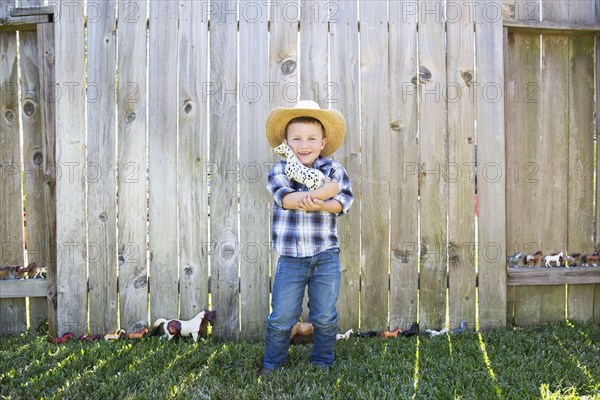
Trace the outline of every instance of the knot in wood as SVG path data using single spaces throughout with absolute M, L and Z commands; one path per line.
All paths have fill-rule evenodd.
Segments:
M 43 161 L 43 156 L 42 152 L 38 151 L 39 152 L 35 152 L 33 156 L 33 161 L 35 165 L 41 165 Z
M 396 248 L 394 249 L 393 250 L 393 254 L 395 258 L 400 260 L 401 263 L 408 263 L 409 259 L 409 253 L 407 250 L 403 250 Z
M 193 108 L 193 103 L 190 101 L 186 101 L 184 104 L 184 111 L 186 114 L 190 114 L 192 112 Z
M 296 62 L 293 60 L 289 59 L 287 60 L 286 60 L 282 63 L 281 68 L 282 73 L 284 76 L 292 74 L 295 71 L 296 67 Z
M 427 83 L 431 82 L 431 72 L 428 68 L 421 65 L 419 65 L 419 81 L 422 83 Z M 415 75 L 412 80 L 412 84 L 416 86 L 417 82 L 417 78 Z
M 106 222 L 108 219 L 107 215 L 105 215 L 107 214 L 103 212 L 101 213 L 100 213 L 98 217 L 101 222 Z
M 14 112 L 11 110 L 6 110 L 5 112 L 5 116 L 6 120 L 10 122 L 11 121 L 14 119 Z
M 221 251 L 221 259 L 225 261 L 229 260 L 234 256 L 235 252 L 235 250 L 233 246 L 229 245 L 223 245 Z
M 133 122 L 136 118 L 137 116 L 135 112 L 136 111 L 129 111 L 126 116 L 126 120 L 127 124 L 129 124 Z
M 462 73 L 461 71 L 461 76 L 467 86 L 471 86 L 473 78 L 473 73 L 470 71 L 463 71 Z
M 390 122 L 390 128 L 395 131 L 399 131 L 401 130 L 401 126 L 400 121 L 396 120 Z
M 449 260 L 451 264 L 456 264 L 460 261 L 460 257 L 458 253 L 458 248 L 456 244 L 452 242 L 448 242 L 448 254 Z
M 26 115 L 30 117 L 31 116 L 34 114 L 36 108 L 34 103 L 31 101 L 26 101 L 23 106 L 23 110 Z
M 139 277 L 134 280 L 134 288 L 139 289 L 143 288 L 147 286 L 147 276 L 145 275 Z

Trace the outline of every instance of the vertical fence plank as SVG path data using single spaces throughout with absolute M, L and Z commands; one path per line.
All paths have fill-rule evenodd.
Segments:
M 240 68 L 240 103 L 239 110 L 241 123 L 239 136 L 240 147 L 240 241 L 238 248 L 240 259 L 240 306 L 243 311 L 241 315 L 241 334 L 243 338 L 253 340 L 263 338 L 265 333 L 265 319 L 269 311 L 269 262 L 271 250 L 270 245 L 269 212 L 272 199 L 266 189 L 266 178 L 273 156 L 266 139 L 264 128 L 269 106 L 267 88 L 264 83 L 269 81 L 268 56 L 268 9 L 265 4 L 254 3 L 254 8 L 243 8 L 240 17 L 240 65 L 254 65 L 255 68 Z
M 148 276 L 146 254 L 147 215 L 146 130 L 147 126 L 146 95 L 146 71 L 147 31 L 146 2 L 142 0 L 135 1 L 119 2 L 118 51 L 119 64 L 118 68 L 119 86 L 117 102 L 118 128 L 118 202 L 119 216 L 118 220 L 119 294 L 120 325 L 126 329 L 138 321 L 148 321 Z
M 485 18 L 480 14 L 476 14 L 476 79 L 478 91 L 476 96 L 477 142 L 477 160 L 478 164 L 477 189 L 479 210 L 478 219 L 478 274 L 479 278 L 478 299 L 478 317 L 480 327 L 505 326 L 507 306 L 505 255 L 506 251 L 508 208 L 506 166 L 508 161 L 505 157 L 505 148 L 508 138 L 505 134 L 504 114 L 505 104 L 509 107 L 515 107 L 514 98 L 510 106 L 503 96 L 505 76 L 503 57 L 513 57 L 512 48 L 508 55 L 504 53 L 501 5 L 500 1 L 492 3 L 500 15 Z M 507 124 L 506 130 L 511 129 L 511 134 L 518 134 L 512 124 Z M 510 148 L 513 155 L 515 150 L 513 142 Z M 507 80 L 515 78 L 511 73 Z M 505 95 L 509 97 L 509 91 L 504 91 Z
M 0 109 L 2 113 L 0 117 L 0 161 L 1 173 L 0 180 L 2 187 L 0 195 L 0 265 L 12 265 L 23 266 L 24 260 L 23 212 L 21 176 L 19 97 L 19 85 L 17 55 L 17 36 L 15 32 L 0 32 L 0 48 L 2 52 L 0 59 Z M 16 299 L 0 299 L 0 334 L 15 334 L 27 330 L 26 302 L 24 297 Z
M 238 243 L 238 195 L 237 120 L 237 101 L 236 96 L 237 74 L 237 22 L 235 12 L 235 0 L 210 2 L 216 12 L 211 16 L 210 53 L 210 83 L 216 87 L 209 103 L 210 119 L 210 153 L 218 167 L 211 171 L 210 202 L 211 274 L 211 290 L 214 307 L 217 311 L 218 322 L 215 327 L 215 334 L 221 339 L 233 339 L 239 337 L 239 301 Z
M 57 258 L 56 203 L 56 137 L 55 133 L 56 127 L 56 92 L 55 69 L 55 32 L 53 23 L 39 24 L 37 28 L 38 60 L 41 93 L 40 98 L 40 114 L 42 134 L 42 161 L 40 165 L 43 175 L 44 189 L 45 237 L 44 246 L 46 250 L 48 294 L 46 301 L 48 313 L 48 327 L 50 334 L 57 335 Z
M 147 42 L 138 38 L 145 38 L 147 33 L 146 2 L 141 0 L 118 3 L 120 20 L 118 30 L 119 87 L 117 102 L 118 128 L 118 200 L 119 216 L 118 220 L 119 294 L 120 326 L 127 328 L 139 321 L 148 321 L 148 277 L 146 257 L 147 212 L 146 187 L 147 183 L 146 176 L 146 115 L 146 62 L 138 62 L 146 59 Z
M 595 130 L 594 135 L 597 144 L 599 135 L 600 130 L 600 101 L 597 100 L 600 96 L 600 57 L 596 56 L 600 53 L 600 36 L 595 36 L 595 60 L 596 60 L 594 69 L 595 75 L 595 92 L 596 96 L 595 109 Z M 597 183 L 596 198 L 596 212 L 595 239 L 597 244 L 599 238 L 600 228 L 600 202 L 598 199 L 600 196 L 600 190 L 597 189 L 600 187 L 600 180 L 596 179 Z M 595 284 L 594 307 L 594 316 L 593 321 L 596 323 L 600 323 L 600 284 Z M 595 22 L 600 24 L 600 0 L 595 0 Z M 600 163 L 596 162 L 597 171 L 600 169 Z M 597 160 L 600 159 L 600 152 L 597 151 Z M 595 176 L 599 176 L 597 172 Z
M 88 87 L 87 91 L 88 149 L 85 177 L 87 182 L 88 258 L 89 281 L 88 285 L 90 332 L 94 333 L 114 331 L 118 326 L 117 269 L 116 192 L 116 113 L 115 106 L 116 72 L 116 5 L 114 1 L 105 1 L 88 8 L 87 41 L 88 68 L 87 73 Z
M 506 135 L 507 194 L 506 219 L 508 248 L 513 252 L 533 253 L 541 249 L 538 230 L 535 223 L 540 217 L 539 208 L 536 204 L 540 201 L 538 163 L 532 160 L 531 154 L 538 154 L 540 117 L 540 68 L 539 64 L 540 54 L 540 44 L 539 35 L 514 34 L 509 51 L 513 53 L 515 69 L 509 79 L 509 87 L 507 93 L 511 96 L 507 101 L 508 112 L 513 113 L 514 124 L 507 124 Z M 512 317 L 517 325 L 537 324 L 540 319 L 541 288 L 534 286 L 519 286 L 514 289 L 514 313 Z
M 38 56 L 37 33 L 33 31 L 20 31 L 19 37 L 21 80 L 21 116 L 23 131 L 23 157 L 25 206 L 26 218 L 26 245 L 27 263 L 35 262 L 39 266 L 48 266 L 49 262 L 47 248 L 48 244 L 45 194 L 42 164 L 45 160 L 43 150 L 43 123 L 41 111 L 40 72 Z M 48 318 L 48 305 L 46 299 L 40 298 L 29 298 L 29 313 L 30 329 L 34 331 L 40 323 Z M 38 6 L 44 2 L 36 1 L 30 2 L 26 6 Z
M 205 173 L 208 165 L 208 151 L 207 147 L 208 133 L 206 97 L 202 94 L 205 88 L 208 66 L 207 60 L 208 48 L 208 22 L 204 3 L 190 0 L 181 0 L 180 5 L 179 48 L 179 143 L 178 158 L 179 248 L 180 302 L 180 316 L 184 319 L 190 319 L 208 306 L 208 206 L 208 180 Z
M 361 100 L 362 105 L 361 116 L 361 125 L 362 135 L 361 148 L 366 157 L 362 158 L 361 171 L 362 186 L 361 191 L 361 252 L 362 256 L 361 285 L 361 329 L 366 330 L 380 329 L 388 327 L 389 259 L 389 181 L 390 144 L 388 80 L 388 48 L 387 10 L 386 1 L 360 3 L 360 37 L 361 63 L 360 78 L 362 83 Z
M 273 94 L 269 98 L 271 108 L 293 106 L 298 99 L 299 94 L 298 71 L 298 22 L 299 16 L 297 2 L 292 0 L 284 0 L 270 3 L 270 35 L 269 58 L 269 90 L 273 90 Z
M 509 88 L 514 87 L 515 79 L 515 62 L 516 56 L 514 35 L 508 33 L 508 29 L 504 27 L 503 32 L 504 74 L 504 117 L 505 135 L 504 139 L 506 159 L 505 164 L 506 177 L 505 182 L 505 218 L 506 240 L 506 253 L 511 255 L 516 254 L 515 247 L 509 240 L 516 237 L 517 227 L 512 226 L 508 223 L 510 218 L 514 218 L 516 213 L 508 208 L 509 204 L 514 204 L 521 193 L 516 190 L 514 179 L 508 176 L 508 164 L 514 160 L 514 152 L 520 145 L 514 141 L 511 142 L 507 139 L 510 137 L 514 138 L 516 134 L 516 121 L 515 92 Z M 506 316 L 505 320 L 509 323 L 513 324 L 513 319 L 515 299 L 515 286 L 506 286 Z M 478 221 L 480 221 L 482 216 L 481 209 L 479 213 Z M 482 313 L 480 301 L 479 306 L 479 313 Z M 478 188 L 478 198 L 480 195 L 480 188 Z M 476 40 L 477 46 L 480 40 Z M 478 150 L 478 157 L 481 150 Z
M 74 335 L 82 334 L 87 328 L 88 302 L 87 294 L 85 184 L 84 174 L 86 147 L 84 56 L 84 22 L 83 18 L 84 2 L 55 0 L 54 4 L 58 13 L 55 17 L 55 27 L 56 47 L 55 51 L 56 67 L 56 161 L 57 177 L 56 181 L 57 261 L 57 300 L 59 307 L 57 315 L 59 336 L 70 330 Z
M 469 11 L 466 2 L 460 2 L 455 5 L 455 10 L 459 10 L 460 14 L 450 13 L 447 17 L 447 69 L 446 98 L 448 102 L 448 127 L 449 143 L 448 164 L 443 166 L 442 179 L 448 183 L 448 227 L 449 323 L 452 328 L 460 325 L 461 321 L 466 321 L 469 327 L 474 327 L 476 320 L 476 295 L 475 244 L 475 188 L 474 175 L 475 151 L 474 54 L 475 49 L 474 36 L 474 27 L 475 15 Z
M 301 10 L 302 22 L 300 28 L 300 87 L 301 99 L 306 100 L 313 100 L 320 104 L 321 108 L 327 108 L 329 99 L 327 95 L 328 83 L 328 8 L 329 2 L 326 0 L 303 0 L 301 3 Z
M 447 264 L 447 235 L 448 185 L 441 175 L 441 171 L 448 163 L 448 143 L 446 119 L 446 104 L 442 96 L 446 86 L 445 27 L 442 11 L 444 7 L 439 0 L 424 0 L 419 2 L 420 9 L 433 11 L 422 13 L 419 23 L 419 37 L 418 41 L 420 72 L 419 140 L 421 169 L 420 174 L 420 221 L 421 243 L 420 278 L 420 306 L 419 317 L 422 328 L 431 328 L 438 329 L 444 324 L 446 312 Z
M 541 202 L 536 205 L 541 208 L 541 223 L 553 229 L 540 229 L 540 237 L 542 249 L 546 255 L 566 250 L 567 240 L 568 196 L 561 195 L 568 186 L 568 152 L 559 149 L 568 149 L 569 138 L 568 119 L 568 65 L 569 39 L 564 36 L 542 35 L 542 51 L 541 104 L 542 110 L 541 139 L 539 151 L 540 186 Z M 566 285 L 552 285 L 543 288 L 542 297 L 541 322 L 565 319 Z M 544 20 L 561 22 L 568 18 L 568 2 L 549 2 L 542 2 L 542 13 Z
M 539 180 L 539 162 L 531 158 L 531 154 L 536 154 L 539 146 L 540 106 L 540 44 L 539 35 L 509 34 L 508 38 L 506 72 L 506 139 L 506 229 L 507 253 L 533 253 L 540 250 L 539 231 L 535 226 L 534 221 L 538 221 L 540 217 L 539 207 L 535 206 L 540 197 L 538 186 Z M 533 286 L 518 286 L 510 288 L 512 303 L 509 307 L 508 320 L 518 325 L 527 325 L 539 322 L 539 310 L 541 299 L 541 288 Z M 515 20 L 539 20 L 539 4 L 528 0 L 515 1 L 514 16 Z M 483 211 L 480 194 L 480 216 Z M 480 219 L 479 227 L 484 222 Z
M 178 272 L 177 241 L 177 121 L 178 99 L 177 71 L 177 31 L 179 2 L 173 1 L 159 1 L 150 3 L 149 62 L 149 89 L 148 93 L 149 131 L 148 139 L 149 171 L 149 221 L 150 275 L 150 312 L 152 321 L 161 317 L 172 318 L 178 316 Z
M 390 125 L 392 130 L 391 145 L 393 156 L 390 160 L 390 170 L 397 171 L 390 181 L 390 219 L 391 251 L 390 274 L 390 327 L 400 326 L 404 329 L 417 320 L 418 312 L 418 265 L 419 249 L 418 226 L 418 171 L 419 159 L 417 131 L 417 109 L 418 105 L 417 88 L 418 71 L 417 58 L 417 1 L 408 2 L 389 2 L 389 13 L 390 34 L 389 43 L 390 93 Z
M 567 247 L 569 252 L 580 252 L 591 253 L 595 247 L 594 243 L 593 198 L 589 193 L 593 185 L 594 174 L 592 169 L 594 154 L 594 64 L 595 41 L 593 37 L 582 37 L 580 38 L 569 38 L 569 56 L 568 111 L 569 115 L 568 144 L 568 221 L 568 240 Z M 594 285 L 567 285 L 567 318 L 571 320 L 592 321 L 594 308 Z M 574 23 L 595 23 L 594 2 L 570 1 L 570 21 Z
M 514 123 L 506 126 L 506 142 L 508 147 L 506 153 L 507 177 L 507 245 L 511 252 L 533 253 L 541 249 L 534 221 L 539 220 L 539 209 L 536 205 L 541 195 L 538 188 L 539 177 L 536 173 L 539 164 L 532 161 L 531 154 L 536 154 L 539 146 L 539 104 L 540 94 L 539 71 L 540 43 L 538 35 L 525 35 L 515 34 L 509 52 L 514 53 L 515 69 L 510 71 L 507 105 L 507 112 L 513 113 L 511 119 Z M 533 286 L 519 286 L 514 289 L 514 321 L 518 326 L 539 323 L 540 288 Z
M 269 90 L 273 90 L 272 95 L 269 91 L 269 108 L 284 107 L 291 107 L 297 102 L 299 94 L 299 82 L 298 65 L 299 61 L 298 50 L 298 30 L 299 18 L 297 1 L 291 0 L 284 0 L 269 3 L 270 26 L 269 45 L 269 78 L 268 82 Z M 276 253 L 272 251 L 271 273 L 271 288 L 274 281 L 278 258 Z M 308 315 L 305 296 L 303 304 L 303 316 L 306 320 Z M 272 155 L 271 161 L 278 162 L 280 157 Z M 290 15 L 284 10 L 292 10 Z M 269 202 L 272 206 L 272 197 Z
M 331 107 L 341 112 L 345 116 L 347 129 L 344 143 L 333 156 L 345 166 L 350 178 L 355 199 L 352 208 L 349 213 L 338 220 L 338 232 L 340 237 L 342 273 L 341 279 L 340 296 L 337 304 L 339 329 L 344 332 L 351 328 L 356 332 L 359 327 L 360 268 L 360 206 L 361 190 L 360 167 L 361 155 L 360 144 L 360 104 L 359 89 L 357 83 L 359 79 L 359 49 L 358 12 L 357 2 L 330 1 L 331 13 L 329 20 L 330 32 L 330 66 L 331 72 L 328 97 Z

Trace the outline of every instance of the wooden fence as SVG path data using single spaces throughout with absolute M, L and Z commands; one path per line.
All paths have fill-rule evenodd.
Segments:
M 595 176 L 597 65 L 598 6 L 595 1 L 343 1 L 200 1 L 194 0 L 56 1 L 48 3 L 3 1 L 0 28 L 2 106 L 0 218 L 1 265 L 35 262 L 48 267 L 48 280 L 0 281 L 0 331 L 19 332 L 47 318 L 52 332 L 105 332 L 162 317 L 189 318 L 207 306 L 218 311 L 214 334 L 223 339 L 263 338 L 274 266 L 269 227 L 271 200 L 265 188 L 268 169 L 278 159 L 269 148 L 263 132 L 268 110 L 307 98 L 343 112 L 349 129 L 343 146 L 333 155 L 348 168 L 356 198 L 351 212 L 339 219 L 343 267 L 341 296 L 338 305 L 340 329 L 380 330 L 419 321 L 422 329 L 458 326 L 461 321 L 484 327 L 537 323 L 565 317 L 600 323 L 600 267 L 569 268 L 565 277 L 531 281 L 507 278 L 506 255 L 522 251 L 593 251 L 600 219 Z M 26 214 L 27 246 L 23 239 L 23 210 Z

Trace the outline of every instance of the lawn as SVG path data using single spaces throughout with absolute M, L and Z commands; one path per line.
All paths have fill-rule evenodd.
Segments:
M 163 399 L 170 398 L 193 399 L 324 399 L 328 398 L 345 399 L 530 399 L 587 398 L 600 399 L 600 325 L 564 322 L 524 329 L 504 329 L 482 333 L 471 332 L 445 335 L 430 338 L 425 334 L 407 338 L 388 339 L 355 337 L 337 342 L 335 368 L 324 372 L 308 363 L 310 345 L 295 345 L 291 347 L 289 361 L 285 369 L 257 380 L 264 342 L 220 342 L 209 339 L 195 344 L 190 340 L 176 340 L 169 342 L 153 337 L 138 341 L 95 342 L 87 343 L 71 341 L 59 346 L 49 343 L 47 337 L 28 334 L 0 338 L 0 399 Z

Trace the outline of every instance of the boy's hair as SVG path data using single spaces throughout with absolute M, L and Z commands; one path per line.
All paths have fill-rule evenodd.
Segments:
M 313 117 L 305 116 L 301 116 L 292 119 L 288 122 L 285 128 L 285 130 L 284 137 L 287 138 L 288 128 L 291 125 L 297 123 L 306 123 L 318 125 L 321 127 L 321 132 L 322 130 L 323 137 L 325 137 L 325 129 L 321 121 Z

